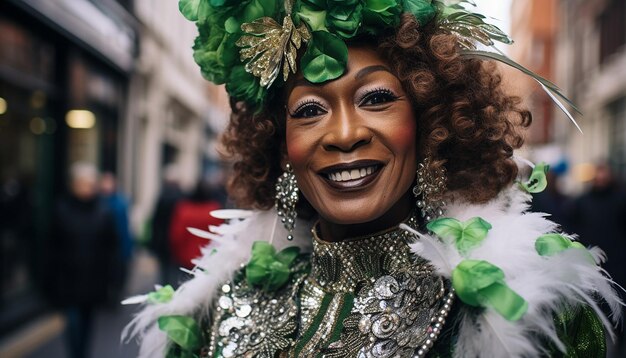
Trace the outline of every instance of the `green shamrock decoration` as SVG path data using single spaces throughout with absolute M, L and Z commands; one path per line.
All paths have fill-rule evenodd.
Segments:
M 452 277 L 452 284 L 456 291 L 457 296 L 465 303 L 471 306 L 480 307 L 491 307 L 506 319 L 510 321 L 515 321 L 520 319 L 528 309 L 528 302 L 504 283 L 504 272 L 498 267 L 484 260 L 464 260 L 453 270 Z
M 326 31 L 316 31 L 312 33 L 311 42 L 302 58 L 302 71 L 305 78 L 312 83 L 319 83 L 334 79 L 342 75 L 348 59 L 348 49 L 345 43 L 336 36 Z
M 192 352 L 200 348 L 202 340 L 201 331 L 199 326 L 195 320 L 192 317 L 180 315 L 171 315 L 169 316 L 160 316 L 158 319 L 158 326 L 160 330 L 165 332 L 170 340 L 179 346 L 185 351 Z
M 264 291 L 274 291 L 282 287 L 289 279 L 291 273 L 290 267 L 298 256 L 300 251 L 300 247 L 289 247 L 277 253 L 275 248 L 267 242 L 263 241 L 258 241 L 253 244 L 252 251 L 252 256 L 245 270 L 246 278 L 248 283 L 253 286 L 261 286 Z
M 364 32 L 369 34 L 374 35 L 382 28 L 395 27 L 399 21 L 399 16 L 403 8 L 394 0 L 366 0 L 362 11 L 363 13 L 363 20 L 362 27 Z
M 560 234 L 554 233 L 541 235 L 535 242 L 535 249 L 540 256 L 552 256 L 569 249 L 573 249 L 584 250 L 588 255 L 588 259 L 595 264 L 595 261 L 593 257 L 581 242 L 574 241 Z
M 492 225 L 480 217 L 474 217 L 462 222 L 453 218 L 441 218 L 433 220 L 426 225 L 427 229 L 433 232 L 444 241 L 453 242 L 461 255 L 467 255 L 470 250 L 478 246 L 485 238 Z
M 523 183 L 520 183 L 521 187 L 528 193 L 539 193 L 543 191 L 547 186 L 547 180 L 546 175 L 549 169 L 549 165 L 543 162 L 542 162 L 535 165 L 529 178 L 529 180 Z
M 226 84 L 227 92 L 236 100 L 245 102 L 257 112 L 274 94 L 269 92 L 273 81 L 263 81 L 264 85 L 256 78 L 244 75 L 243 69 L 260 77 L 266 77 L 287 60 L 292 70 L 301 69 L 304 78 L 313 83 L 321 83 L 338 78 L 345 72 L 347 63 L 347 42 L 365 35 L 377 37 L 389 33 L 399 24 L 402 13 L 413 14 L 421 27 L 436 20 L 444 31 L 455 34 L 466 47 L 473 48 L 472 42 L 511 41 L 498 28 L 485 22 L 485 17 L 464 7 L 474 5 L 468 0 L 244 0 L 179 0 L 179 10 L 187 19 L 196 23 L 199 33 L 193 47 L 195 61 L 199 64 L 203 76 L 216 84 Z M 313 39 L 305 44 L 306 50 L 296 63 L 288 50 L 289 41 L 273 41 L 271 45 L 258 47 L 258 54 L 236 44 L 243 36 L 250 35 L 241 27 L 256 21 L 269 21 L 270 19 L 285 28 L 291 22 L 298 28 L 302 27 Z M 260 56 L 268 48 L 284 55 L 272 61 L 258 61 Z M 266 34 L 254 35 L 264 38 L 271 38 L 276 34 L 269 30 Z M 274 88 L 284 85 L 284 81 L 276 81 Z M 242 49 L 247 55 L 240 57 Z M 283 20 L 290 16 L 290 21 Z
M 153 304 L 158 303 L 166 303 L 171 300 L 173 296 L 175 291 L 171 285 L 166 285 L 153 292 L 148 293 L 148 302 Z

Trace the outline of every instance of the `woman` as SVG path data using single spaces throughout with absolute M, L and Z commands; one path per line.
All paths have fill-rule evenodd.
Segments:
M 458 4 L 447 6 L 437 1 L 304 1 L 277 3 L 269 1 L 180 2 L 183 14 L 198 23 L 200 35 L 193 49 L 206 78 L 225 85 L 232 98 L 233 113 L 223 142 L 235 162 L 230 194 L 240 206 L 255 210 L 213 213 L 231 224 L 193 232 L 218 244 L 203 249 L 203 256 L 194 262 L 193 278 L 174 293 L 169 287 L 129 301 L 151 301 L 135 320 L 132 333 L 143 336 L 142 354 L 181 357 L 312 357 L 489 357 L 555 355 L 604 356 L 604 326 L 611 326 L 591 297 L 597 294 L 606 300 L 618 318 L 620 302 L 598 265 L 603 254 L 597 249 L 588 250 L 568 236 L 557 233 L 557 226 L 539 214 L 526 212 L 529 194 L 545 186 L 545 168 L 537 164 L 529 180 L 518 180 L 518 168 L 512 154 L 523 142 L 517 129 L 530 125 L 530 113 L 519 107 L 519 100 L 504 93 L 494 64 L 471 56 L 493 57 L 510 62 L 500 55 L 474 51 L 473 39 L 489 45 L 493 39 L 508 42 L 507 36 Z

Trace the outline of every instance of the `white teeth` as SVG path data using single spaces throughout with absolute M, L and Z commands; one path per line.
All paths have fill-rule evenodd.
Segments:
M 371 174 L 375 171 L 375 167 L 371 166 L 370 167 L 357 169 L 353 169 L 349 171 L 345 170 L 332 173 L 328 174 L 328 178 L 333 181 L 339 182 L 359 179 Z

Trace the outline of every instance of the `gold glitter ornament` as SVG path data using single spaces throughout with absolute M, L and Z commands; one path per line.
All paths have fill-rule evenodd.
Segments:
M 312 35 L 303 23 L 297 28 L 293 22 L 290 15 L 284 17 L 282 26 L 271 17 L 264 17 L 249 23 L 242 24 L 241 29 L 246 33 L 235 44 L 241 48 L 240 55 L 242 61 L 250 60 L 245 65 L 246 71 L 260 78 L 260 86 L 269 87 L 277 78 L 282 64 L 283 80 L 286 81 L 290 71 L 295 74 L 297 68 L 296 64 L 297 52 L 303 42 L 307 42 Z

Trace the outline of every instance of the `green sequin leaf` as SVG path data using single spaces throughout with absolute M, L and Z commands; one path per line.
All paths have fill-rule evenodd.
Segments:
M 179 315 L 172 315 L 170 316 L 160 316 L 157 321 L 159 329 L 167 334 L 168 338 L 185 350 L 192 351 L 198 349 L 201 345 L 201 337 L 200 328 L 196 321 L 192 317 Z
M 304 77 L 310 82 L 315 83 L 320 83 L 338 78 L 343 74 L 347 64 L 348 54 L 348 50 L 345 42 L 329 32 L 321 31 L 313 31 L 307 50 L 301 59 L 301 66 Z

